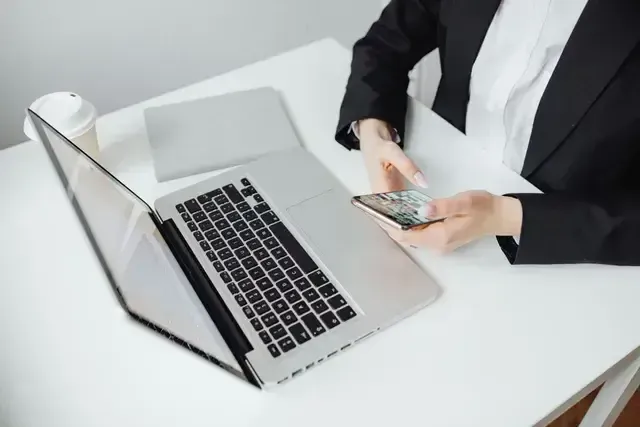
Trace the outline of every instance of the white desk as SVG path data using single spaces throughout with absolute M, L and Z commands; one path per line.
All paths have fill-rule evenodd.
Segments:
M 505 427 L 543 425 L 609 377 L 639 354 L 640 338 L 640 269 L 594 266 L 513 267 L 508 264 L 492 238 L 442 258 L 423 251 L 410 252 L 445 289 L 441 298 L 428 308 L 273 392 L 260 392 L 130 321 L 119 307 L 60 191 L 43 149 L 33 142 L 0 152 L 1 247 L 0 256 L 0 419 L 13 426 L 227 426 L 411 426 Z M 350 53 L 329 39 L 101 117 L 98 128 L 107 166 L 149 201 L 168 191 L 200 179 L 206 175 L 159 185 L 154 180 L 148 153 L 142 113 L 144 107 L 266 85 L 279 88 L 303 142 L 354 194 L 368 189 L 359 153 L 347 151 L 332 141 L 337 113 L 349 69 Z M 408 138 L 413 155 L 425 169 L 434 196 L 475 187 L 496 192 L 534 190 L 517 176 L 493 164 L 466 138 L 423 106 L 412 104 Z

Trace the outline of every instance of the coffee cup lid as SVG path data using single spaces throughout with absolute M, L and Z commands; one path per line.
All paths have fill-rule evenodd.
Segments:
M 94 125 L 97 118 L 97 113 L 95 107 L 89 102 L 83 99 L 77 94 L 70 92 L 57 92 L 43 96 L 32 103 L 30 108 L 51 125 L 69 139 L 75 138 L 85 133 Z M 32 140 L 37 140 L 37 135 L 29 120 L 25 118 L 24 125 L 24 133 Z

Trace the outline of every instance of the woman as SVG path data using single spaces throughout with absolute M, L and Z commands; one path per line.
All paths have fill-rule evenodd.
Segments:
M 640 61 L 640 1 L 617 0 L 392 0 L 364 37 L 354 45 L 351 73 L 341 108 L 336 140 L 347 148 L 362 150 L 373 191 L 380 192 L 402 189 L 405 178 L 417 185 L 426 185 L 424 175 L 402 151 L 409 71 L 427 54 L 438 47 L 443 72 L 433 110 L 544 192 L 540 194 L 493 195 L 479 190 L 432 202 L 429 213 L 449 219 L 421 230 L 391 233 L 395 240 L 447 252 L 483 236 L 494 234 L 511 264 L 595 263 L 640 266 Z

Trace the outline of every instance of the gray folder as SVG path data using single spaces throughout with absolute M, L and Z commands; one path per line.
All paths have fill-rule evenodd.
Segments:
M 147 108 L 144 112 L 145 122 L 153 159 L 156 178 L 160 182 L 247 163 L 262 156 L 301 145 L 277 91 L 267 87 L 179 103 Z

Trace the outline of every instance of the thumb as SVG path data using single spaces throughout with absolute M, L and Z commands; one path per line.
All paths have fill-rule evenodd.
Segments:
M 424 188 L 428 187 L 424 174 L 417 166 L 404 152 L 396 143 L 387 144 L 384 155 L 384 159 L 396 168 L 404 177 L 417 186 Z
M 447 218 L 455 215 L 468 214 L 472 207 L 472 198 L 467 193 L 462 193 L 453 197 L 436 200 L 431 201 L 419 209 L 418 213 L 428 218 Z

